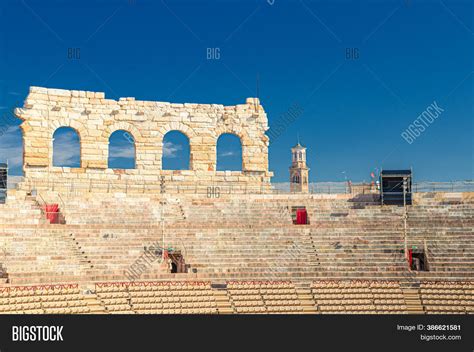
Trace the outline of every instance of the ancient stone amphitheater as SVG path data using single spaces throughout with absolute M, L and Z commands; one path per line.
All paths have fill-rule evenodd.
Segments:
M 31 93 L 17 115 L 24 120 L 25 160 L 23 180 L 0 207 L 0 243 L 3 274 L 0 290 L 0 312 L 5 313 L 115 313 L 138 314 L 335 313 L 403 314 L 414 313 L 472 313 L 474 309 L 474 249 L 473 245 L 474 193 L 414 193 L 413 205 L 408 206 L 405 226 L 405 207 L 381 205 L 376 194 L 279 194 L 272 191 L 267 163 L 268 139 L 263 134 L 268 127 L 264 110 L 251 99 L 243 106 L 227 107 L 138 102 L 132 100 L 108 101 L 100 93 L 65 91 L 32 88 Z M 168 130 L 182 128 L 190 133 L 193 167 L 191 171 L 171 172 L 159 170 L 160 150 L 150 148 Z M 137 168 L 118 173 L 104 166 L 102 146 L 113 129 L 128 127 L 137 141 Z M 51 138 L 54 128 L 72 125 L 81 130 L 82 164 L 78 169 L 57 168 L 51 165 Z M 225 130 L 242 136 L 244 165 L 242 173 L 214 171 L 215 139 Z M 427 265 L 426 271 L 410 270 L 404 254 L 405 238 L 407 247 L 424 249 Z M 296 225 L 293 218 L 294 207 L 306 207 L 309 223 Z M 186 270 L 170 270 L 168 255 L 179 254 Z M 59 204 L 59 211 L 53 222 L 45 211 L 47 204 Z M 218 195 L 204 191 L 211 186 L 223 188 Z M 86 125 L 98 120 L 94 128 Z M 92 139 L 99 140 L 97 149 Z

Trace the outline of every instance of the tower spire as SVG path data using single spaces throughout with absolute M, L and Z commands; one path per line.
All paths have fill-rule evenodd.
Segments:
M 306 148 L 301 145 L 299 139 L 299 134 L 297 134 L 298 144 L 291 149 L 292 155 L 292 163 L 290 169 L 290 191 L 293 192 L 304 193 L 308 193 L 309 189 L 309 169 L 306 163 Z

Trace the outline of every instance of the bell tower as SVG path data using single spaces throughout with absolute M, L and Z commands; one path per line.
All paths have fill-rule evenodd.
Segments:
M 309 193 L 308 175 L 309 177 L 309 169 L 306 164 L 306 148 L 304 147 L 298 142 L 298 143 L 295 147 L 291 148 L 292 156 L 292 164 L 290 168 L 290 191 L 300 193 Z

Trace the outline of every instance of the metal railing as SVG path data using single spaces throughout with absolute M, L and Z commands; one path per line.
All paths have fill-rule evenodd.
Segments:
M 466 181 L 462 181 L 440 182 L 417 182 L 412 185 L 412 192 L 418 193 L 439 192 L 474 192 L 474 181 L 470 180 Z
M 346 182 L 318 182 L 316 183 L 309 183 L 308 190 L 310 194 L 348 194 L 353 192 L 357 188 L 362 189 L 366 191 L 370 191 L 370 185 L 366 184 L 359 184 L 351 185 Z M 288 181 L 283 183 L 272 183 L 273 193 L 281 194 L 290 193 L 291 185 Z
M 16 189 L 18 184 L 24 180 L 24 177 L 22 176 L 10 176 L 9 174 L 7 181 L 7 190 L 12 189 Z
M 340 194 L 378 192 L 378 191 L 375 185 L 367 183 L 356 183 L 350 184 L 347 182 L 317 182 L 309 184 L 309 193 L 318 194 Z M 464 181 L 436 182 L 427 182 L 423 181 L 412 184 L 412 192 L 417 193 L 440 192 L 474 192 L 474 181 L 470 180 Z M 272 183 L 275 193 L 290 193 L 290 183 Z
M 290 182 L 253 185 L 242 183 L 231 183 L 214 182 L 195 184 L 182 184 L 178 181 L 165 181 L 160 184 L 157 182 L 152 184 L 138 183 L 130 181 L 108 181 L 90 180 L 86 182 L 76 183 L 71 181 L 57 180 L 41 180 L 35 181 L 27 180 L 27 190 L 44 189 L 61 192 L 65 196 L 70 196 L 88 193 L 131 193 L 154 194 L 166 193 L 173 194 L 202 194 L 210 198 L 217 197 L 227 194 L 290 194 Z M 331 182 L 317 182 L 309 184 L 309 194 L 374 194 L 378 193 L 376 185 L 367 183 Z M 466 181 L 438 182 L 418 182 L 412 184 L 412 193 L 440 192 L 474 192 L 474 181 Z
M 152 184 L 136 183 L 129 181 L 116 182 L 98 181 L 89 181 L 85 183 L 80 183 L 52 180 L 30 181 L 27 181 L 27 189 L 31 190 L 35 189 L 40 190 L 44 189 L 55 192 L 56 191 L 61 193 L 65 196 L 72 195 L 78 195 L 86 193 L 127 193 L 158 194 L 163 193 L 180 194 L 184 193 L 193 194 L 209 194 L 210 198 L 214 195 L 233 194 L 243 193 L 246 194 L 260 194 L 272 192 L 270 185 L 258 185 L 254 186 L 246 184 L 230 183 L 225 184 L 214 182 L 207 184 L 197 184 L 193 185 L 185 184 L 180 184 L 176 181 L 171 183 L 159 184 Z

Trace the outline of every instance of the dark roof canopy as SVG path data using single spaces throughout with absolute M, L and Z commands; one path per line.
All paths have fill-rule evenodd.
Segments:
M 400 176 L 411 176 L 412 172 L 411 170 L 382 170 L 381 173 L 382 176 L 395 176 L 393 177 Z
M 6 169 L 7 168 L 7 164 L 5 163 L 0 163 L 0 169 Z

